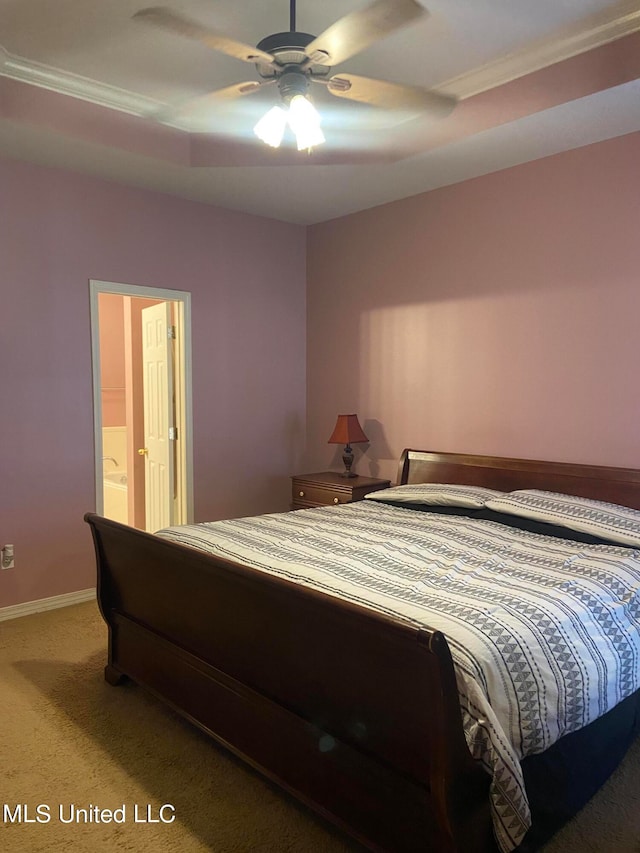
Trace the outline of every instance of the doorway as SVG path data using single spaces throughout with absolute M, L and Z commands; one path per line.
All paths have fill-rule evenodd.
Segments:
M 96 512 L 112 519 L 151 532 L 173 524 L 187 523 L 193 519 L 191 384 L 191 323 L 190 294 L 185 292 L 98 281 L 90 281 L 96 492 Z

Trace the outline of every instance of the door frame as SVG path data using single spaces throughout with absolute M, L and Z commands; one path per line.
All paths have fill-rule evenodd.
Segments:
M 94 432 L 94 452 L 96 512 L 101 515 L 104 510 L 103 477 L 101 377 L 99 323 L 99 293 L 107 293 L 156 300 L 169 301 L 177 304 L 177 322 L 182 331 L 181 339 L 182 345 L 178 350 L 176 365 L 184 380 L 181 384 L 183 392 L 177 396 L 178 412 L 178 427 L 183 437 L 182 457 L 184 464 L 184 474 L 181 485 L 186 516 L 182 523 L 192 523 L 194 515 L 193 472 L 192 366 L 191 337 L 191 292 L 95 280 L 89 280 L 90 304 Z

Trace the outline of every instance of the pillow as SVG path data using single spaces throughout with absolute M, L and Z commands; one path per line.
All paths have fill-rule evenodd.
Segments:
M 537 520 L 583 532 L 617 543 L 640 546 L 640 511 L 615 504 L 559 493 L 536 490 L 517 490 L 488 501 L 485 508 L 503 513 Z
M 470 508 L 482 508 L 489 499 L 501 496 L 506 493 L 478 486 L 449 484 L 419 483 L 403 485 L 380 490 L 365 495 L 365 499 L 412 504 L 424 504 L 438 506 L 454 506 Z

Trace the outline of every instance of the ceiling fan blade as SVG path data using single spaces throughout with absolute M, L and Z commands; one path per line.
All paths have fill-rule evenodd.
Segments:
M 226 100 L 246 95 L 256 91 L 265 85 L 269 85 L 276 81 L 268 80 L 262 81 L 250 81 L 233 84 L 224 88 L 216 90 L 204 96 L 205 99 L 218 100 Z
M 415 0 L 376 0 L 372 4 L 361 10 L 347 14 L 332 25 L 306 47 L 305 52 L 311 61 L 320 64 L 335 66 L 363 50 L 378 40 L 390 34 L 394 31 L 419 18 L 428 16 L 429 12 Z
M 243 61 L 254 63 L 270 64 L 274 62 L 274 58 L 271 54 L 230 38 L 214 29 L 200 24 L 186 17 L 179 15 L 164 7 L 150 7 L 141 10 L 133 15 L 134 19 L 145 21 L 170 31 L 199 41 L 211 48 Z
M 416 112 L 428 112 L 438 117 L 443 117 L 449 114 L 457 104 L 457 99 L 428 89 L 392 83 L 350 74 L 340 74 L 331 78 L 326 85 L 329 91 L 336 96 L 388 109 L 410 110 Z
M 170 123 L 197 111 L 207 104 L 230 100 L 250 94 L 265 86 L 271 85 L 275 80 L 266 80 L 262 81 L 251 81 L 233 84 L 206 94 L 191 98 L 180 104 L 166 107 L 154 113 L 151 118 L 164 123 Z

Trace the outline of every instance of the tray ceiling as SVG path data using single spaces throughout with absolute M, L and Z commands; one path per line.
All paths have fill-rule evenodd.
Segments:
M 335 70 L 438 90 L 460 100 L 448 118 L 406 117 L 335 98 L 321 91 L 317 98 L 328 143 L 309 154 L 290 149 L 270 150 L 252 136 L 253 123 L 275 101 L 273 87 L 232 102 L 216 103 L 205 97 L 212 90 L 257 77 L 253 67 L 178 35 L 143 25 L 131 18 L 146 3 L 127 0 L 0 0 L 0 156 L 59 166 L 226 207 L 303 224 L 314 223 L 520 163 L 640 129 L 640 3 L 605 0 L 473 0 L 430 0 L 429 16 L 371 46 Z M 167 0 L 170 8 L 253 46 L 268 34 L 289 29 L 289 4 L 284 0 Z M 369 3 L 298 0 L 296 29 L 316 35 L 346 14 Z

